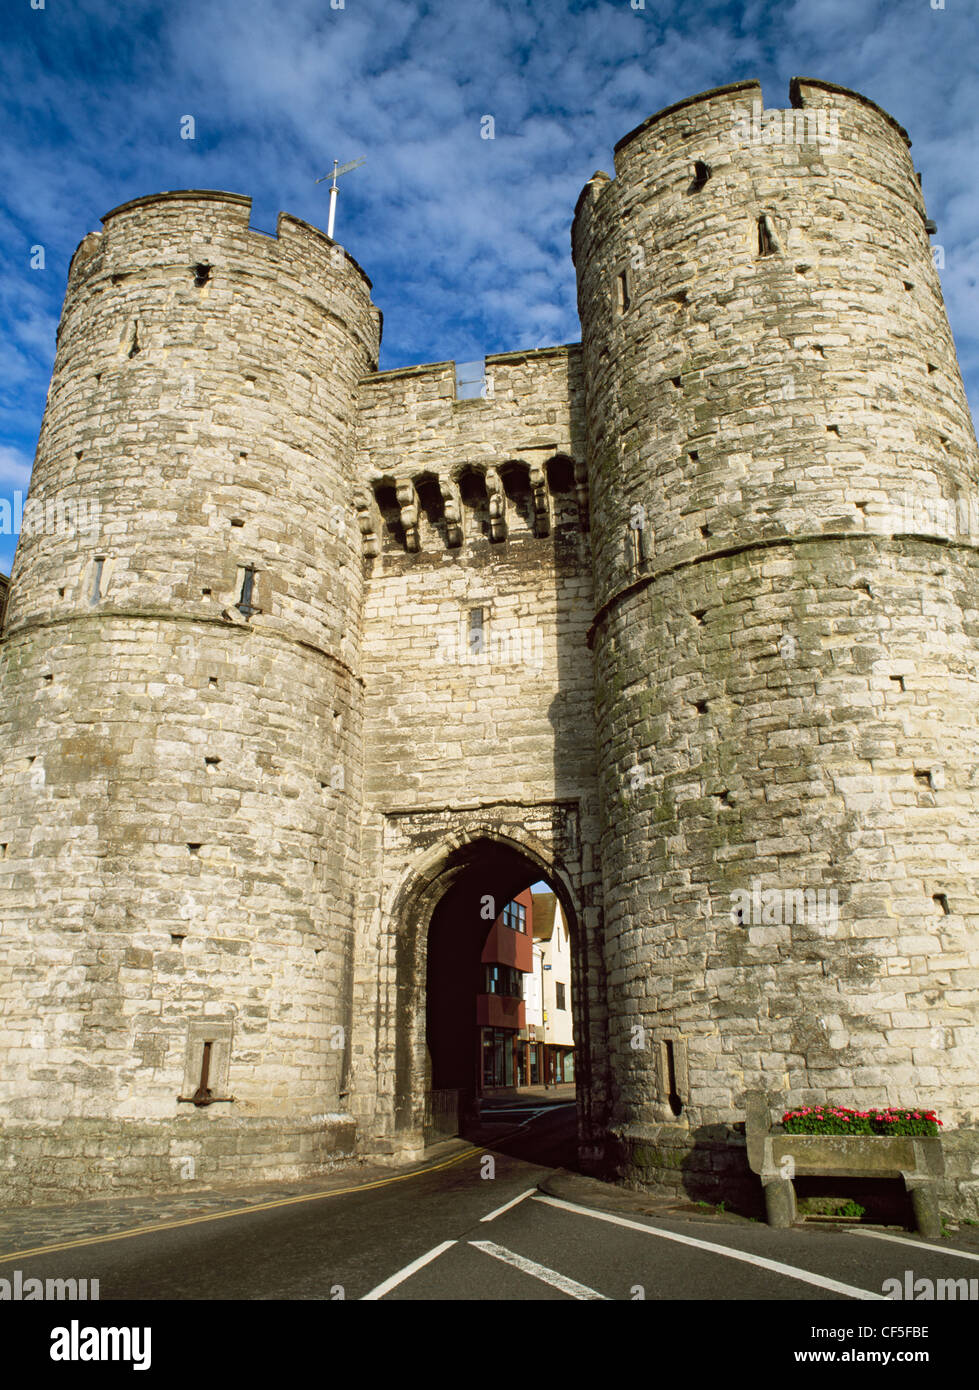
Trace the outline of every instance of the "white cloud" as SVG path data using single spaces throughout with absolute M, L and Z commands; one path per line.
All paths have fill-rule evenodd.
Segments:
M 32 461 L 22 450 L 6 445 L 0 445 L 0 492 L 19 489 L 26 490 L 29 482 L 32 468 Z

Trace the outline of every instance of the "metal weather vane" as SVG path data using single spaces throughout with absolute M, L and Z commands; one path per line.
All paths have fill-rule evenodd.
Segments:
M 332 172 L 314 181 L 318 184 L 331 177 L 333 181 L 329 191 L 330 199 L 327 234 L 332 240 L 333 236 L 337 196 L 338 194 L 337 181 L 338 177 L 366 163 L 366 156 L 340 165 L 338 160 L 334 159 L 334 167 Z

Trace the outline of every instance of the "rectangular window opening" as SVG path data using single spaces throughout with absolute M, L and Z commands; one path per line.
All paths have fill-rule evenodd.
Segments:
M 485 358 L 473 362 L 455 362 L 455 394 L 458 401 L 485 398 L 489 393 L 485 368 Z
M 255 577 L 257 572 L 254 567 L 245 567 L 243 575 L 240 595 L 236 607 L 244 616 L 248 617 L 259 611 L 252 603 L 254 592 Z
M 628 276 L 628 271 L 624 270 L 616 276 L 616 289 L 617 307 L 619 314 L 623 314 L 627 312 L 631 305 L 631 299 L 629 291 Z
M 104 564 L 106 557 L 98 555 L 95 559 L 93 586 L 90 600 L 92 604 L 98 602 L 101 596 L 101 584 Z

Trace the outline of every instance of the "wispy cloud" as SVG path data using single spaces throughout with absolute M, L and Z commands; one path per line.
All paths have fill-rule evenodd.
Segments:
M 0 486 L 23 490 L 27 487 L 32 469 L 32 460 L 24 453 L 13 447 L 0 444 Z

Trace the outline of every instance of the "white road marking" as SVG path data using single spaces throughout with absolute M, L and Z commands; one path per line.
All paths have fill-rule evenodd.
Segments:
M 946 1255 L 975 1261 L 979 1261 L 979 1255 L 956 1250 L 881 1232 L 866 1230 L 857 1230 L 852 1233 L 862 1236 L 897 1243 L 919 1250 L 927 1250 Z
M 488 1222 L 493 1220 L 518 1204 L 527 1197 L 532 1195 L 539 1189 L 536 1188 L 527 1190 L 503 1205 L 481 1218 L 481 1222 Z
M 403 1268 L 377 1286 L 359 1301 L 377 1301 L 388 1292 L 457 1243 L 455 1240 L 447 1240 Z
M 887 1301 L 885 1296 L 837 1281 L 788 1265 L 717 1244 L 700 1240 L 646 1225 L 607 1213 L 600 1212 L 558 1199 L 541 1195 L 536 1200 L 559 1209 L 573 1212 L 671 1241 L 714 1253 L 749 1264 L 856 1299 L 871 1301 Z
M 527 1274 L 560 1290 L 576 1300 L 596 1300 L 609 1301 L 606 1296 L 558 1272 L 489 1241 L 470 1241 L 470 1245 L 497 1259 L 510 1265 Z

